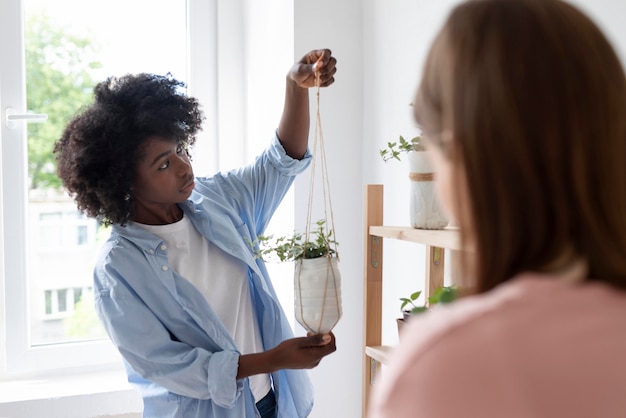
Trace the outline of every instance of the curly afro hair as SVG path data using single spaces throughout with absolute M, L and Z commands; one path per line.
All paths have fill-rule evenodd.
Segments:
M 201 128 L 203 117 L 198 101 L 181 93 L 186 85 L 168 74 L 164 76 L 143 73 L 109 78 L 94 87 L 95 102 L 75 115 L 67 125 L 61 137 L 55 144 L 54 149 L 57 165 L 57 173 L 70 195 L 74 198 L 79 210 L 107 225 L 114 224 L 125 225 L 134 215 L 134 203 L 130 191 L 135 179 L 135 169 L 147 138 L 156 135 L 190 146 L 195 143 L 195 135 Z

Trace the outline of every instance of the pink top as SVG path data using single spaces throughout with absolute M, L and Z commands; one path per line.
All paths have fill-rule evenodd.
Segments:
M 403 330 L 401 342 L 373 388 L 368 417 L 373 418 L 556 418 L 626 418 L 626 292 L 619 292 L 605 285 L 594 283 L 575 284 L 535 274 L 525 274 L 485 294 L 457 301 L 451 305 L 437 307 L 431 312 L 415 318 Z

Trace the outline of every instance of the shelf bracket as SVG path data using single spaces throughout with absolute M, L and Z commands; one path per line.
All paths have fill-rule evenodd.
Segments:
M 375 268 L 378 268 L 380 264 L 380 258 L 381 254 L 380 243 L 381 238 L 377 236 L 371 236 L 371 266 Z
M 443 256 L 443 249 L 439 247 L 434 247 L 432 257 L 433 255 L 433 263 L 435 266 L 439 266 L 441 263 Z

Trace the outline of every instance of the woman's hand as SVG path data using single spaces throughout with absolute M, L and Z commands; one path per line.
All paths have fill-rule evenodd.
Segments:
M 309 104 L 309 88 L 316 86 L 316 73 L 320 74 L 320 87 L 326 87 L 334 83 L 334 76 L 336 72 L 336 60 L 329 49 L 318 49 L 308 53 L 292 66 L 288 73 L 285 94 L 285 104 L 277 132 L 280 141 L 287 154 L 294 159 L 302 159 L 307 149 L 310 123 Z
M 326 87 L 334 83 L 334 76 L 336 72 L 336 59 L 332 56 L 332 52 L 328 49 L 321 49 L 311 51 L 304 56 L 301 60 L 293 65 L 289 72 L 289 78 L 296 82 L 299 87 L 310 88 L 316 86 L 316 72 L 319 72 L 321 87 Z
M 331 332 L 327 334 L 318 334 L 314 335 L 310 334 L 306 337 L 298 337 L 283 341 L 273 349 L 260 353 L 240 355 L 237 377 L 239 379 L 253 375 L 264 373 L 270 373 L 284 369 L 310 369 L 316 367 L 322 358 L 336 350 L 335 337 Z
M 316 367 L 324 356 L 336 351 L 335 336 L 331 333 L 326 334 L 310 334 L 306 337 L 301 337 L 285 340 L 272 350 L 272 355 L 280 365 L 279 369 L 310 369 Z

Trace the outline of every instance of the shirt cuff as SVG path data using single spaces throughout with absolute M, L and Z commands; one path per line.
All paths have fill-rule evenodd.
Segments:
M 292 176 L 300 174 L 303 171 L 310 165 L 312 159 L 312 155 L 308 147 L 302 159 L 295 159 L 289 156 L 284 149 L 278 137 L 277 131 L 276 130 L 274 136 L 272 139 L 268 154 L 271 161 L 280 171 L 287 175 Z
M 223 351 L 213 353 L 208 365 L 208 389 L 214 403 L 222 407 L 231 408 L 243 391 L 243 379 L 237 380 L 238 364 L 240 354 L 235 351 Z

